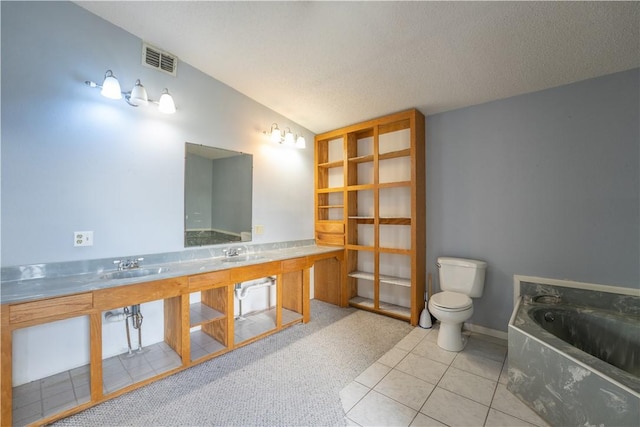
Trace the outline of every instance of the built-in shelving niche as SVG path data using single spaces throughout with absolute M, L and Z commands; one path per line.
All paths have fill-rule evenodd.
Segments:
M 190 329 L 190 359 L 194 361 L 203 357 L 211 355 L 227 349 L 229 342 L 227 323 L 227 314 L 229 310 L 227 287 L 219 287 L 198 292 L 194 292 L 190 294 L 190 305 L 189 309 Z

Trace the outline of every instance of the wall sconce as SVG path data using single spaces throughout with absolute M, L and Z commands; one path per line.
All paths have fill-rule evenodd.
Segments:
M 148 98 L 146 90 L 138 78 L 131 92 L 122 92 L 119 82 L 111 70 L 107 70 L 102 85 L 100 85 L 92 81 L 85 81 L 86 85 L 93 88 L 100 88 L 102 96 L 112 99 L 124 99 L 129 105 L 135 107 L 142 106 L 146 106 L 150 103 L 157 104 L 159 111 L 165 114 L 173 114 L 176 110 L 174 100 L 165 87 L 158 102 Z
M 270 137 L 271 142 L 276 143 L 292 146 L 302 149 L 306 148 L 306 142 L 303 136 L 294 135 L 289 128 L 285 128 L 285 130 L 281 131 L 276 123 L 273 123 L 269 131 L 262 132 Z

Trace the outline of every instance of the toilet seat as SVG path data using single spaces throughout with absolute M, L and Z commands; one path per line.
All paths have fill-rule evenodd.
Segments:
M 430 302 L 437 308 L 442 311 L 455 312 L 464 311 L 472 307 L 473 304 L 471 298 L 464 294 L 450 291 L 445 291 L 434 294 L 431 298 Z

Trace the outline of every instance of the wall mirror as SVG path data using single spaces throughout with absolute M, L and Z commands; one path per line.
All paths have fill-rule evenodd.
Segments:
M 252 155 L 234 151 L 190 143 L 186 143 L 185 160 L 185 247 L 189 247 L 247 241 L 251 241 L 252 219 Z

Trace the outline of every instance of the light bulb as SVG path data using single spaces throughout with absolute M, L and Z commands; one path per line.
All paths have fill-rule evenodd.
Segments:
M 112 99 L 121 99 L 122 95 L 120 85 L 117 79 L 113 74 L 111 70 L 107 70 L 105 74 L 105 78 L 102 87 L 101 94 L 106 97 Z
M 171 114 L 175 113 L 176 109 L 174 101 L 171 95 L 169 94 L 168 89 L 165 88 L 163 91 L 159 101 L 159 111 L 165 114 Z
M 287 128 L 284 139 L 284 143 L 288 145 L 294 145 L 294 140 L 295 142 L 294 136 L 290 130 L 288 129 Z
M 298 136 L 296 142 L 296 147 L 302 149 L 306 148 L 306 142 L 304 137 L 302 136 Z
M 134 105 L 139 106 L 148 106 L 148 98 L 146 90 L 141 83 L 139 79 L 137 79 L 135 85 L 132 90 L 129 98 L 129 102 Z
M 281 141 L 281 133 L 275 122 L 272 126 L 272 128 L 270 138 L 271 142 L 276 143 L 280 143 Z

